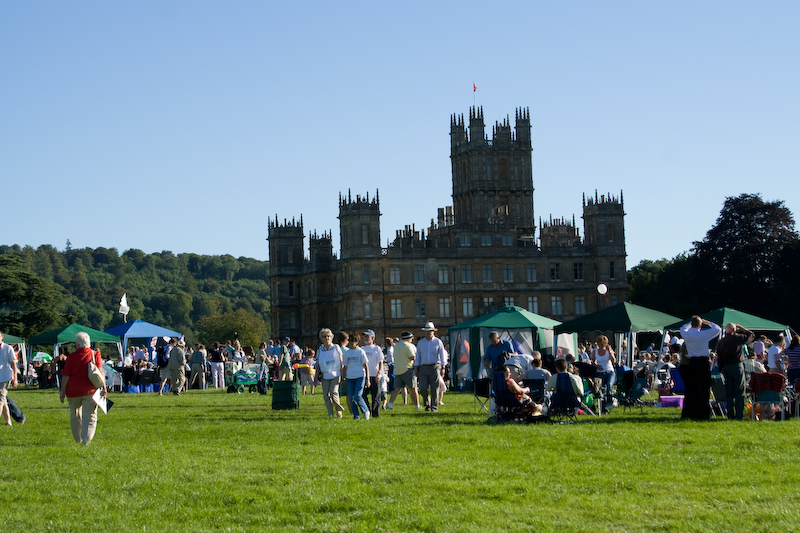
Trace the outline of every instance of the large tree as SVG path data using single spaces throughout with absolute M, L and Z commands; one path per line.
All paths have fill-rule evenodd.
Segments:
M 28 265 L 17 255 L 0 255 L 0 330 L 19 336 L 28 337 L 58 326 L 72 322 L 72 317 L 58 311 L 63 298 L 58 286 L 54 282 L 39 277 L 28 270 Z
M 795 230 L 793 217 L 782 201 L 764 201 L 758 194 L 744 194 L 726 199 L 718 219 L 702 241 L 695 242 L 691 253 L 678 256 L 670 261 L 643 261 L 629 272 L 631 301 L 681 316 L 727 306 L 796 326 L 800 325 L 800 311 L 794 303 L 800 296 L 800 285 L 796 281 L 796 265 L 800 259 L 800 238 Z

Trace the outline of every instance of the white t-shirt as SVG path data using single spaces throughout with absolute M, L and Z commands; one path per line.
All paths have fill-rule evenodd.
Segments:
M 783 364 L 780 354 L 782 350 L 777 344 L 773 344 L 768 351 L 768 368 L 776 368 L 781 369 L 783 368 Z
M 391 346 L 387 348 L 386 355 L 386 361 L 387 365 L 393 365 L 394 363 L 394 346 Z
M 374 345 L 366 345 L 361 348 L 367 356 L 368 367 L 371 378 L 377 376 L 379 365 L 383 360 L 383 354 L 380 347 Z
M 326 350 L 323 346 L 320 346 L 318 352 L 317 351 L 319 369 L 322 371 L 323 379 L 334 379 L 341 376 L 342 362 L 342 354 L 341 349 L 337 344 L 332 344 L 330 348 Z
M 368 361 L 366 354 L 361 348 L 352 348 L 344 353 L 344 364 L 347 368 L 345 377 L 348 379 L 355 379 L 365 377 L 363 365 L 369 362 Z

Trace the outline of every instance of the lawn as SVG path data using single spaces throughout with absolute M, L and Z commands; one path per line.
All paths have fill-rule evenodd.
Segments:
M 71 439 L 68 414 L 55 391 L 17 390 L 10 393 L 28 417 L 24 426 L 0 427 L 0 522 L 4 531 L 312 531 L 343 532 L 375 531 L 480 532 L 491 531 L 576 532 L 795 531 L 800 529 L 799 422 L 680 421 L 678 409 L 615 410 L 611 415 L 575 425 L 488 424 L 486 414 L 474 414 L 472 395 L 449 393 L 439 414 L 421 413 L 401 404 L 371 421 L 328 420 L 320 394 L 302 397 L 299 411 L 272 411 L 269 395 L 190 391 L 178 397 L 149 394 L 112 394 L 117 403 L 108 415 L 99 414 L 98 431 L 90 447 L 80 447 Z

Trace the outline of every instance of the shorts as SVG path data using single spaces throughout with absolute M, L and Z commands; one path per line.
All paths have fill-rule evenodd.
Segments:
M 313 385 L 313 376 L 309 374 L 306 374 L 301 372 L 299 375 L 300 383 L 301 386 L 308 386 Z
M 166 368 L 161 368 L 160 371 L 160 377 L 161 381 L 163 381 L 168 380 L 172 378 L 172 372 L 170 369 Z
M 399 390 L 403 388 L 417 388 L 417 378 L 414 374 L 414 369 L 412 368 L 399 375 L 395 375 L 394 380 L 394 390 Z

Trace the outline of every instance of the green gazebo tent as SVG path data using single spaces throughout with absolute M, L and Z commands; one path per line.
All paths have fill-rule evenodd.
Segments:
M 728 323 L 735 323 L 753 331 L 787 331 L 791 328 L 787 325 L 782 324 L 731 308 L 723 307 L 698 315 L 701 317 L 723 327 Z M 688 318 L 667 325 L 665 329 L 672 331 L 676 331 L 692 319 Z
M 569 333 L 598 332 L 611 332 L 617 334 L 623 334 L 628 340 L 628 347 L 632 349 L 635 334 L 641 332 L 653 332 L 665 330 L 668 325 L 676 321 L 677 317 L 665 313 L 628 302 L 623 302 L 587 315 L 583 316 L 556 326 L 555 330 L 556 334 Z M 631 355 L 630 350 L 626 356 L 629 362 Z
M 548 346 L 552 346 L 552 331 L 560 322 L 530 312 L 518 306 L 507 306 L 490 313 L 448 328 L 452 359 L 451 374 L 455 381 L 460 383 L 477 376 L 480 369 L 483 348 L 489 344 L 488 336 L 491 331 L 497 331 L 505 338 L 511 341 L 521 353 L 530 353 L 534 350 L 544 351 Z
M 34 345 L 38 344 L 43 345 L 51 344 L 56 345 L 67 343 L 74 343 L 76 334 L 80 332 L 87 332 L 92 342 L 111 343 L 117 344 L 120 351 L 121 349 L 121 340 L 119 336 L 110 334 L 77 324 L 72 325 L 64 326 L 35 336 L 29 339 L 29 344 Z

